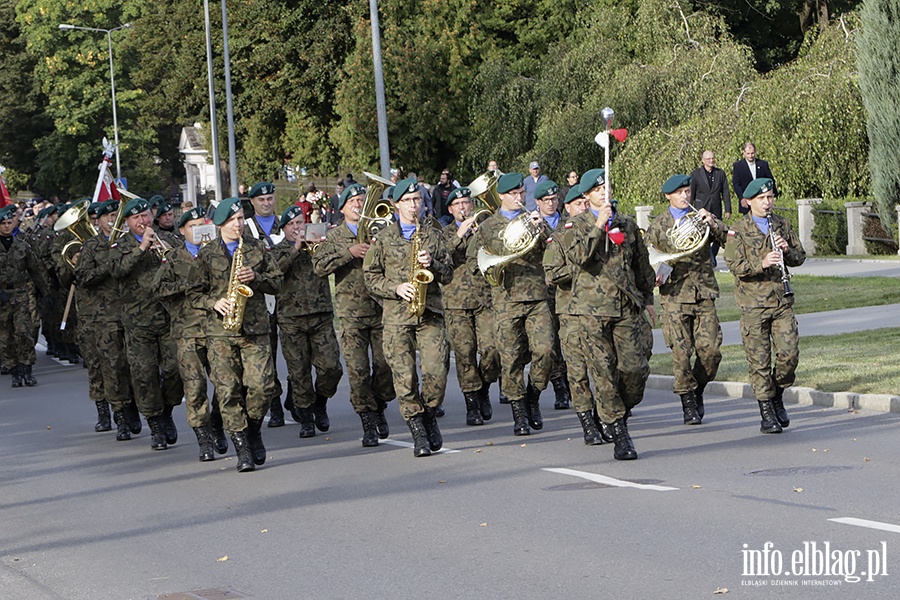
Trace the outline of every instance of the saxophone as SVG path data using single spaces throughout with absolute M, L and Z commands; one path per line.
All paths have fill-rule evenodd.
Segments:
M 228 293 L 227 299 L 231 302 L 231 311 L 224 317 L 223 324 L 224 328 L 229 331 L 236 331 L 240 330 L 247 301 L 253 294 L 253 290 L 248 286 L 239 282 L 238 277 L 238 273 L 243 265 L 243 237 L 241 237 L 232 259 L 232 267 L 229 280 Z
M 413 235 L 411 240 L 410 267 L 409 283 L 414 287 L 414 294 L 409 303 L 408 312 L 409 316 L 421 317 L 424 312 L 425 308 L 427 289 L 428 285 L 433 281 L 434 277 L 432 272 L 422 267 L 418 261 L 417 256 L 422 248 L 422 237 L 421 235 L 423 227 L 420 223 Z

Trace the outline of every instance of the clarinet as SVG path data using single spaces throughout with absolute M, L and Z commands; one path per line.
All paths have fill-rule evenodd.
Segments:
M 773 250 L 781 252 L 782 257 L 778 265 L 781 271 L 781 279 L 783 286 L 784 293 L 783 294 L 784 297 L 790 297 L 795 296 L 789 281 L 792 275 L 787 270 L 784 261 L 783 251 L 779 250 L 775 241 L 775 229 L 771 217 L 771 212 L 767 212 L 766 217 L 768 227 L 770 242 Z

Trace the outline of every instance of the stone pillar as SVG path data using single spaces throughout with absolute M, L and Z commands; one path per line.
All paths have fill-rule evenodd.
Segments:
M 897 213 L 897 217 L 898 239 L 898 244 L 900 244 L 900 204 L 899 204 L 895 206 L 895 208 Z M 900 255 L 900 250 L 898 250 L 898 255 Z
M 650 222 L 650 216 L 653 206 L 635 206 L 637 224 L 641 229 L 646 230 L 649 228 Z
M 863 239 L 863 213 L 868 211 L 869 206 L 864 202 L 848 202 L 844 204 L 846 211 L 848 239 L 848 243 L 846 250 L 846 255 L 864 255 L 868 253 Z
M 815 242 L 812 236 L 815 222 L 813 210 L 815 206 L 823 201 L 819 198 L 801 199 L 796 201 L 798 207 L 799 227 L 798 235 L 801 243 L 808 257 L 815 255 Z
M 186 193 L 183 197 L 183 201 L 188 201 L 192 202 L 194 206 L 198 206 L 197 197 L 197 189 L 198 185 L 195 165 L 187 162 L 184 164 L 187 182 L 186 183 Z

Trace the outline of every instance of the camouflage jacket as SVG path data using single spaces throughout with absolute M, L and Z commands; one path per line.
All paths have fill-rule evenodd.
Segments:
M 119 280 L 121 292 L 120 301 L 123 308 L 123 322 L 126 327 L 133 325 L 145 327 L 159 327 L 168 325 L 169 318 L 153 289 L 153 282 L 157 269 L 161 266 L 162 262 L 157 253 L 152 250 L 144 252 L 140 250 L 140 243 L 132 233 L 125 233 L 110 248 L 109 258 L 111 275 Z M 178 242 L 161 233 L 159 237 L 174 246 Z
M 333 312 L 330 287 L 327 277 L 323 278 L 314 272 L 312 259 L 306 250 L 298 250 L 292 243 L 285 239 L 274 247 L 270 252 L 284 276 L 282 288 L 276 296 L 277 302 L 276 315 L 280 319 L 323 313 Z
M 31 289 L 31 283 L 35 286 L 39 292 L 43 296 L 48 294 L 48 282 L 43 267 L 30 246 L 20 239 L 13 238 L 9 250 L 0 242 L 0 288 L 13 296 L 26 295 Z
M 363 267 L 366 286 L 371 294 L 383 299 L 384 306 L 383 321 L 386 324 L 410 325 L 419 322 L 416 317 L 408 315 L 408 303 L 397 296 L 396 289 L 399 284 L 409 281 L 411 268 L 411 256 L 412 242 L 405 240 L 402 236 L 399 222 L 396 222 L 381 230 L 365 256 Z M 427 287 L 425 308 L 437 314 L 444 314 L 439 284 L 449 283 L 453 278 L 452 260 L 445 246 L 440 231 L 432 227 L 423 236 L 422 249 L 428 251 L 433 259 L 429 269 L 435 277 Z
M 188 298 L 190 290 L 199 289 L 202 285 L 197 260 L 185 246 L 182 241 L 166 254 L 166 260 L 155 274 L 152 285 L 158 297 L 170 314 L 172 335 L 184 338 L 204 338 L 206 334 L 207 311 L 193 307 Z
M 500 285 L 491 287 L 494 308 L 500 308 L 503 303 L 511 302 L 516 303 L 544 300 L 548 299 L 549 294 L 542 264 L 542 259 L 551 230 L 541 218 L 542 233 L 532 249 L 524 255 L 506 262 L 501 277 Z M 492 254 L 497 255 L 507 254 L 499 235 L 511 221 L 507 220 L 503 215 L 497 212 L 482 223 L 467 249 L 467 265 L 471 273 L 479 277 L 483 277 L 477 262 L 478 250 L 483 247 Z
M 475 309 L 483 307 L 490 308 L 492 304 L 490 286 L 480 272 L 474 273 L 468 268 L 467 259 L 467 250 L 470 242 L 474 239 L 474 235 L 469 235 L 462 239 L 457 236 L 458 225 L 454 222 L 443 228 L 442 232 L 446 246 L 451 255 L 454 267 L 453 281 L 442 286 L 442 300 L 445 309 Z
M 726 261 L 735 278 L 735 301 L 742 309 L 760 307 L 774 307 L 793 304 L 793 297 L 784 297 L 781 269 L 777 264 L 764 269 L 762 263 L 764 256 L 770 252 L 772 248 L 769 236 L 762 233 L 753 220 L 752 213 L 748 213 L 734 225 L 733 230 L 735 234 L 728 244 L 734 244 L 734 253 L 729 260 L 730 253 L 726 254 Z M 798 237 L 787 220 L 775 214 L 771 218 L 776 231 L 791 247 L 783 253 L 786 267 L 795 267 L 803 264 L 806 255 Z
M 112 276 L 110 268 L 110 245 L 107 237 L 102 233 L 85 241 L 75 269 L 77 288 L 78 313 L 80 318 L 104 322 L 122 322 L 122 315 L 119 281 Z
M 571 224 L 557 228 L 551 236 L 543 257 L 543 266 L 547 279 L 555 290 L 555 314 L 570 314 L 570 307 L 573 279 L 578 269 L 567 259 L 563 247 L 563 239 L 567 230 L 572 228 Z
M 48 282 L 52 288 L 59 288 L 59 283 L 55 267 L 55 262 L 52 256 L 52 248 L 54 239 L 60 235 L 50 226 L 43 226 L 36 232 L 33 247 L 34 252 L 46 273 Z
M 713 242 L 723 247 L 727 241 L 728 225 L 714 217 L 714 223 L 710 228 L 709 237 L 702 247 L 693 253 L 670 263 L 673 270 L 666 282 L 660 288 L 660 293 L 664 301 L 680 303 L 695 303 L 701 300 L 718 298 L 719 291 L 710 257 L 710 247 Z M 664 212 L 653 221 L 647 231 L 645 238 L 646 243 L 662 253 L 676 253 L 681 252 L 668 242 L 666 231 L 675 225 L 675 220 L 667 207 Z
M 382 310 L 379 300 L 371 296 L 366 288 L 362 269 L 363 259 L 353 257 L 349 251 L 349 247 L 361 243 L 345 223 L 328 230 L 325 240 L 320 243 L 312 259 L 315 273 L 321 277 L 326 277 L 333 273 L 335 282 L 334 293 L 338 317 L 362 317 L 380 315 Z
M 653 291 L 655 284 L 655 274 L 649 262 L 647 249 L 644 244 L 640 230 L 632 219 L 618 214 L 614 216 L 611 229 L 619 229 L 624 235 L 624 240 L 619 246 L 610 240 L 607 253 L 606 242 L 606 232 L 595 226 L 596 216 L 589 210 L 571 219 L 572 227 L 565 232 L 562 245 L 566 258 L 579 268 L 575 272 L 568 314 L 582 314 L 609 317 L 621 317 L 630 306 L 641 309 L 653 303 Z
M 67 230 L 59 231 L 57 236 L 52 239 L 50 257 L 52 261 L 52 267 L 61 286 L 67 290 L 75 280 L 73 268 L 63 258 L 63 250 L 69 242 L 76 240 L 76 236 Z M 70 256 L 76 252 L 70 249 L 69 252 Z
M 229 337 L 265 335 L 269 334 L 269 315 L 263 294 L 276 294 L 280 291 L 283 281 L 283 276 L 270 252 L 266 249 L 263 242 L 245 238 L 243 245 L 243 265 L 252 269 L 255 274 L 255 279 L 247 284 L 255 293 L 247 299 L 241 329 L 233 332 L 226 330 L 223 325 L 223 318 L 213 307 L 219 299 L 228 297 L 232 265 L 232 259 L 220 238 L 200 249 L 197 259 L 200 275 L 201 286 L 188 292 L 190 302 L 196 308 L 205 310 L 207 314 L 206 332 L 208 337 Z

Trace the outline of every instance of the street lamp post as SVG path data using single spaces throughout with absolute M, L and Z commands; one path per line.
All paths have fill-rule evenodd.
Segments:
M 115 86 L 112 49 L 111 32 L 132 27 L 132 23 L 127 23 L 111 29 L 94 28 L 77 26 L 69 24 L 61 24 L 58 26 L 60 30 L 77 30 L 106 33 L 108 41 L 109 63 L 111 86 L 114 133 L 115 152 L 116 158 L 116 179 L 121 181 L 118 128 L 117 121 Z

